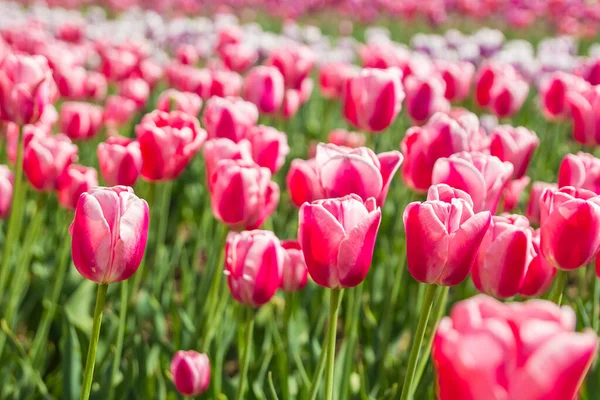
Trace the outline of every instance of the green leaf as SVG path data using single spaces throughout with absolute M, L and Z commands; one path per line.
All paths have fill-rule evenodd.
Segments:
M 75 400 L 79 398 L 81 390 L 81 379 L 83 375 L 82 370 L 82 358 L 80 345 L 75 328 L 69 321 L 69 318 L 63 318 L 62 331 L 62 337 L 60 341 L 60 346 L 62 363 L 63 391 L 62 398 L 66 400 Z
M 65 311 L 68 317 L 70 323 L 86 334 L 86 336 L 90 336 L 93 323 L 92 312 L 92 306 L 95 302 L 96 288 L 96 283 L 87 280 L 83 280 L 75 292 L 70 296 L 65 305 Z

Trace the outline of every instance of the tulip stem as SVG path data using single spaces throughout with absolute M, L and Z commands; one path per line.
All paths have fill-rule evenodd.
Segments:
M 326 348 L 322 348 L 321 352 L 317 366 L 311 381 L 311 389 L 309 395 L 309 400 L 315 400 L 317 397 L 320 384 L 325 367 L 325 365 L 327 358 L 327 353 Z
M 326 387 L 326 400 L 332 400 L 333 396 L 335 356 L 336 348 L 336 338 L 338 314 L 342 296 L 342 289 L 331 289 L 330 294 L 330 302 L 329 325 L 327 335 L 327 364 Z
M 559 270 L 558 269 L 555 280 L 555 285 L 552 293 L 549 300 L 560 306 L 561 304 L 563 295 L 568 277 L 567 271 Z
M 247 310 L 247 319 L 244 328 L 246 338 L 245 340 L 243 357 L 241 361 L 240 370 L 240 376 L 238 388 L 238 391 L 236 395 L 236 400 L 241 400 L 245 398 L 244 396 L 247 377 L 248 370 L 250 361 L 251 349 L 253 342 L 254 318 L 254 310 Z
M 599 333 L 600 329 L 600 278 L 594 276 L 593 289 L 592 315 L 592 327 L 597 334 Z
M 116 380 L 119 369 L 121 359 L 124 337 L 127 318 L 127 309 L 129 292 L 128 291 L 128 280 L 121 281 L 121 293 L 119 315 L 119 322 L 117 334 L 117 340 L 111 374 L 109 393 L 108 400 L 113 400 L 114 396 Z
M 19 127 L 19 131 L 17 153 L 15 168 L 16 168 L 14 184 L 14 196 L 12 202 L 12 208 L 2 256 L 2 263 L 0 266 L 0 293 L 5 293 L 5 286 L 9 273 L 11 254 L 19 254 L 18 242 L 21 226 L 24 200 L 23 169 L 23 154 L 24 150 L 23 129 Z
M 418 364 L 415 377 L 412 386 L 411 395 L 414 395 L 418 387 L 418 385 L 423 374 L 430 355 L 436 330 L 439 323 L 444 314 L 447 302 L 447 299 L 449 291 L 449 286 L 444 286 L 439 292 L 434 304 L 432 312 L 432 322 L 430 325 L 430 330 L 427 334 L 427 339 L 423 354 L 420 358 Z
M 80 396 L 80 400 L 88 400 L 90 397 L 92 386 L 96 355 L 103 313 L 108 284 L 100 284 L 98 287 L 96 302 L 94 313 L 92 331 L 87 355 L 81 394 Z
M 431 312 L 435 296 L 438 290 L 438 285 L 428 285 L 425 294 L 418 323 L 413 342 L 412 342 L 407 369 L 402 390 L 401 400 L 408 400 L 411 396 L 412 387 L 415 375 L 417 364 L 427 325 Z

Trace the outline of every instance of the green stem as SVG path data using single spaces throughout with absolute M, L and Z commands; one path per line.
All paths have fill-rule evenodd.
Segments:
M 426 290 L 421 309 L 421 312 L 411 349 L 410 355 L 401 396 L 401 400 L 408 400 L 411 396 L 411 392 L 417 364 L 425 332 L 431 311 L 434 298 L 438 289 L 438 285 L 428 285 Z
M 96 355 L 104 307 L 108 284 L 100 284 L 98 288 L 93 320 L 92 332 L 89 345 L 88 350 L 80 400 L 88 400 L 90 397 L 92 386 Z
M 19 126 L 19 132 L 16 163 L 15 168 L 16 168 L 14 184 L 14 194 L 12 202 L 12 207 L 8 229 L 2 257 L 2 262 L 0 266 L 0 293 L 5 293 L 5 287 L 9 272 L 11 254 L 19 254 L 18 241 L 22 224 L 22 220 L 23 206 L 25 201 L 24 197 L 23 170 L 23 150 L 24 146 L 23 139 L 23 131 Z
M 160 213 L 155 250 L 154 261 L 154 265 L 160 267 L 156 269 L 157 275 L 153 281 L 155 298 L 159 298 L 162 283 L 165 279 L 165 272 L 169 271 L 165 262 L 163 262 L 163 255 L 165 251 L 164 247 L 168 228 L 169 214 L 171 195 L 173 186 L 173 182 L 171 181 L 162 185 L 161 190 L 159 190 L 158 209 Z
M 346 356 L 344 360 L 342 378 L 340 387 L 341 391 L 340 398 L 345 399 L 349 398 L 350 380 L 350 376 L 352 372 L 352 368 L 355 366 L 354 361 L 354 357 L 356 349 L 356 345 L 362 300 L 362 296 L 364 285 L 360 284 L 356 288 L 352 289 L 354 291 L 353 295 L 354 298 L 349 307 L 349 321 L 350 319 L 348 330 L 344 332 L 346 336 Z
M 556 275 L 554 288 L 549 300 L 557 304 L 557 305 L 561 305 L 563 295 L 568 277 L 568 271 L 558 270 Z
M 342 293 L 341 289 L 331 289 L 330 296 L 330 302 L 329 325 L 327 337 L 327 364 L 326 387 L 326 400 L 332 400 L 333 398 L 335 354 L 336 345 L 337 322 L 339 309 L 341 301 Z
M 600 278 L 594 275 L 593 290 L 592 314 L 592 326 L 595 332 L 598 334 L 600 330 Z
M 238 391 L 236 395 L 236 400 L 241 400 L 245 398 L 244 396 L 247 377 L 249 365 L 250 361 L 251 349 L 253 342 L 254 318 L 254 310 L 248 310 L 247 314 L 247 318 L 244 329 L 246 338 L 245 340 L 243 357 L 241 361 L 240 378 L 238 387 Z
M 438 294 L 438 297 L 436 298 L 432 312 L 432 319 L 429 332 L 427 334 L 427 339 L 423 355 L 420 357 L 412 387 L 411 395 L 414 395 L 418 387 L 418 385 L 428 362 L 432 347 L 435 334 L 438 324 L 443 316 L 444 315 L 449 291 L 449 286 L 444 286 Z
M 309 400 L 316 400 L 318 392 L 324 371 L 327 358 L 327 352 L 325 347 L 321 351 L 320 357 L 318 362 L 317 367 L 312 378 L 312 384 L 311 389 L 309 395 Z
M 112 400 L 114 397 L 116 380 L 120 365 L 122 352 L 127 318 L 128 290 L 128 280 L 121 281 L 121 293 L 119 315 L 119 322 L 117 334 L 117 340 L 111 374 L 109 393 L 108 399 Z

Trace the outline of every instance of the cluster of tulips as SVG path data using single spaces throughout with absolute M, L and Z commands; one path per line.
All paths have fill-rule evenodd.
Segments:
M 371 30 L 366 44 L 314 41 L 295 23 L 287 26 L 288 33 L 266 45 L 257 43 L 269 36 L 264 31 L 241 25 L 230 14 L 188 40 L 173 41 L 148 28 L 143 40 L 108 40 L 97 35 L 119 23 L 104 17 L 73 22 L 60 11 L 47 9 L 36 19 L 19 6 L 10 12 L 25 19 L 0 28 L 0 129 L 6 165 L 0 165 L 0 217 L 8 221 L 0 263 L 1 323 L 0 358 L 7 357 L 11 340 L 45 396 L 41 365 L 70 261 L 59 256 L 48 300 L 33 340 L 19 344 L 17 314 L 34 251 L 32 244 L 44 224 L 43 211 L 53 195 L 72 221 L 66 237 L 74 266 L 82 277 L 98 285 L 80 399 L 92 395 L 102 322 L 109 285 L 121 282 L 119 322 L 107 396 L 115 398 L 129 308 L 146 284 L 160 288 L 167 275 L 164 266 L 173 251 L 166 236 L 172 200 L 180 196 L 177 184 L 200 156 L 204 176 L 195 176 L 206 190 L 205 208 L 210 208 L 222 234 L 203 238 L 220 256 L 209 258 L 202 277 L 208 290 L 205 307 L 194 316 L 206 322 L 193 331 L 203 345 L 173 350 L 169 377 L 182 396 L 201 396 L 213 384 L 213 399 L 222 395 L 223 355 L 210 353 L 228 305 L 222 277 L 239 307 L 236 399 L 253 398 L 249 377 L 257 315 L 284 291 L 291 319 L 293 294 L 314 283 L 329 293 L 329 319 L 318 365 L 309 386 L 310 399 L 343 397 L 336 393 L 337 339 L 341 331 L 357 341 L 352 323 L 338 329 L 339 312 L 346 291 L 359 315 L 365 284 L 387 217 L 404 226 L 406 270 L 421 284 L 416 322 L 406 366 L 396 384 L 401 400 L 414 399 L 431 354 L 438 398 L 445 400 L 576 400 L 597 355 L 600 318 L 600 198 L 600 159 L 585 151 L 566 155 L 555 171 L 556 182 L 530 181 L 530 162 L 541 149 L 538 134 L 527 127 L 511 123 L 535 89 L 545 124 L 571 123 L 573 140 L 588 147 L 600 144 L 600 58 L 574 56 L 572 38 L 549 39 L 539 48 L 536 70 L 524 70 L 519 56 L 534 50 L 506 41 L 500 31 L 484 30 L 470 36 L 457 32 L 413 38 L 413 49 L 392 41 L 384 31 Z M 435 20 L 453 9 L 481 17 L 501 13 L 520 27 L 541 15 L 559 16 L 568 2 L 519 2 L 509 11 L 507 2 L 379 2 L 377 12 L 425 13 Z M 579 332 L 575 310 L 562 304 L 572 271 L 583 271 L 594 262 L 595 271 L 589 329 Z M 291 124 L 306 117 L 316 96 L 323 108 L 317 135 L 308 140 L 286 133 Z M 396 130 L 403 107 L 411 122 L 398 145 L 380 152 L 382 140 Z M 472 285 L 481 294 L 459 301 L 444 318 L 450 287 Z M 283 206 L 298 227 L 296 237 L 278 237 L 274 224 Z M 583 12 L 564 18 L 579 27 L 597 23 L 598 6 L 587 2 Z M 200 1 L 172 1 L 153 4 L 189 11 L 204 4 Z M 394 186 L 405 186 L 419 202 L 391 195 Z M 334 2 L 346 12 L 362 5 L 367 15 L 374 6 L 352 2 Z M 325 133 L 329 117 L 338 112 L 346 122 Z M 278 391 L 271 381 L 272 393 L 291 398 L 286 375 Z M 36 198 L 31 227 L 25 227 L 28 199 Z M 553 65 L 546 56 L 556 50 L 569 63 Z M 300 144 L 305 145 L 307 158 L 288 157 Z M 148 2 L 105 2 L 118 9 Z M 516 213 L 526 191 L 528 199 L 523 215 Z M 288 6 L 296 13 L 315 2 Z M 547 299 L 500 302 L 542 296 Z M 488 113 L 485 119 L 466 108 Z M 209 49 L 199 39 L 210 36 Z M 319 57 L 333 48 L 337 55 Z M 68 2 L 77 7 L 92 2 Z

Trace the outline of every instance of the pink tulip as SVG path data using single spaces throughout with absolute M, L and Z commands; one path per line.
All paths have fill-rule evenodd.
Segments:
M 203 144 L 207 136 L 206 131 L 200 127 L 198 120 L 194 117 L 178 111 L 167 113 L 156 110 L 145 116 L 136 128 L 136 135 L 139 142 L 143 161 L 141 173 L 142 177 L 149 181 L 171 180 L 177 178 Z
M 582 79 L 574 75 L 566 73 L 561 71 L 557 71 L 541 82 L 539 92 L 541 106 L 544 114 L 548 119 L 559 120 L 564 119 L 569 116 L 569 106 L 567 96 L 567 92 L 573 90 L 578 91 L 586 90 L 589 85 Z
M 408 270 L 416 280 L 424 283 L 448 286 L 454 286 L 464 281 L 470 272 L 491 219 L 490 213 L 486 211 L 477 213 L 473 212 L 473 203 L 469 195 L 461 190 L 452 188 L 447 185 L 442 184 L 430 186 L 426 202 L 417 202 L 410 203 L 405 209 L 403 217 L 406 234 Z
M 210 92 L 212 84 L 212 79 L 211 72 L 206 69 L 201 69 L 186 65 L 181 64 L 177 62 L 172 62 L 166 69 L 166 74 L 169 85 L 180 91 L 187 92 L 191 92 L 195 93 L 203 99 L 208 99 L 210 96 Z
M 11 54 L 0 64 L 0 120 L 6 120 L 14 122 L 20 125 L 34 123 L 38 121 L 47 106 L 52 104 L 56 99 L 58 92 L 46 59 L 42 56 L 28 56 Z
M 578 91 L 572 90 L 567 92 L 566 99 L 570 112 L 570 116 L 573 122 L 573 136 L 576 141 L 582 144 L 589 145 L 597 145 L 600 141 L 600 129 L 598 129 L 600 118 L 600 86 L 587 89 L 589 90 Z
M 496 115 L 502 118 L 511 116 L 520 110 L 529 92 L 529 86 L 525 80 L 513 77 L 506 77 L 501 80 L 496 80 L 489 93 L 490 99 L 489 109 Z
M 258 109 L 261 113 L 270 114 L 276 113 L 281 107 L 284 99 L 284 81 L 283 77 L 277 68 L 266 66 L 257 66 L 250 70 L 246 78 L 244 86 L 244 98 L 256 105 Z
M 275 66 L 283 76 L 286 88 L 296 89 L 300 89 L 302 82 L 308 77 L 311 72 L 315 62 L 315 56 L 312 50 L 304 46 L 297 45 L 282 47 L 274 50 L 269 54 L 269 58 L 265 61 L 265 65 Z
M 553 191 L 559 188 L 557 184 L 551 183 L 541 182 L 537 181 L 532 184 L 528 204 L 526 209 L 525 214 L 531 223 L 539 225 L 540 221 L 540 200 L 543 193 L 545 189 L 549 189 Z
M 69 65 L 68 67 L 60 66 L 53 71 L 53 77 L 59 93 L 62 98 L 84 100 L 87 96 L 86 84 L 88 72 L 84 67 L 73 67 Z
M 125 98 L 133 100 L 136 104 L 139 110 L 143 107 L 148 100 L 150 95 L 150 87 L 147 82 L 140 78 L 130 78 L 121 82 L 119 88 L 119 95 Z
M 464 61 L 456 61 L 436 60 L 435 67 L 441 76 L 445 83 L 445 90 L 444 97 L 450 101 L 464 101 L 469 95 L 475 72 L 475 68 L 470 62 Z
M 359 70 L 357 67 L 347 63 L 339 62 L 333 62 L 331 63 L 327 63 L 320 67 L 319 72 L 319 81 L 321 94 L 328 99 L 338 99 L 342 97 L 347 80 L 357 75 Z
M 575 399 L 596 354 L 598 343 L 596 335 L 591 331 L 576 333 L 576 315 L 570 307 L 561 308 L 552 303 L 542 300 L 532 300 L 525 303 L 514 303 L 504 304 L 486 296 L 480 295 L 463 301 L 454 306 L 450 317 L 443 318 L 438 326 L 435 336 L 432 355 L 437 378 L 438 395 L 440 400 L 469 400 L 478 399 L 501 400 L 517 399 L 522 400 L 558 400 Z
M 522 178 L 514 180 L 509 181 L 506 185 L 503 191 L 503 212 L 511 212 L 518 207 L 522 193 L 529 184 L 531 180 L 528 176 L 523 176 Z
M 197 51 L 194 46 L 187 44 L 182 44 L 177 48 L 176 52 L 175 57 L 181 64 L 186 65 L 194 65 L 198 63 L 199 59 L 199 55 Z
M 485 210 L 495 213 L 503 190 L 513 173 L 513 167 L 511 163 L 502 161 L 496 157 L 477 152 L 461 152 L 446 158 L 441 158 L 435 162 L 432 174 L 432 180 L 433 184 L 444 183 L 469 193 L 473 200 L 473 210 L 477 212 Z
M 242 304 L 257 308 L 267 303 L 275 294 L 281 283 L 282 270 L 285 256 L 285 251 L 281 246 L 279 239 L 270 231 L 253 230 L 255 231 L 230 232 L 227 238 L 225 250 L 225 271 L 230 291 L 234 299 Z
M 209 92 L 209 96 L 230 97 L 241 96 L 242 87 L 244 82 L 241 76 L 235 72 L 222 69 L 210 70 L 211 80 L 211 84 Z
M 515 127 L 508 125 L 499 125 L 490 133 L 490 154 L 497 157 L 502 161 L 506 161 L 513 164 L 514 169 L 512 179 L 519 179 L 523 177 L 526 172 L 534 152 L 539 145 L 539 140 L 536 133 L 524 127 Z
M 212 97 L 207 101 L 203 118 L 203 123 L 207 130 L 209 139 L 218 138 L 227 138 L 236 142 L 248 137 L 250 129 L 256 125 L 258 121 L 258 111 L 255 105 L 240 98 L 232 98 Z
M 374 132 L 380 132 L 387 128 L 395 119 L 401 109 L 405 94 L 401 82 L 401 72 L 397 69 L 391 68 L 387 70 L 363 69 L 354 77 L 347 80 L 344 97 L 344 117 L 359 129 Z
M 291 200 L 299 208 L 305 201 L 309 203 L 326 197 L 317 175 L 316 162 L 314 159 L 307 160 L 295 159 L 291 163 L 286 179 L 286 185 L 290 194 Z
M 249 229 L 258 229 L 275 209 L 279 200 L 279 187 L 276 183 L 271 181 L 271 174 L 268 168 L 260 167 L 253 162 L 242 160 L 221 160 L 212 173 L 209 185 L 211 197 L 211 207 L 216 218 L 234 230 Z
M 141 263 L 145 250 L 148 232 L 149 214 L 149 209 L 146 201 L 137 197 L 129 187 L 118 186 L 110 188 L 97 188 L 81 195 L 78 201 L 73 222 L 69 229 L 72 239 L 72 255 L 75 266 L 79 273 L 85 278 L 100 284 L 114 283 L 127 279 L 135 273 Z
M 98 144 L 97 153 L 102 178 L 111 186 L 121 185 L 128 186 L 133 186 L 139 177 L 142 167 L 142 156 L 139 142 L 123 137 L 116 136 L 108 138 L 105 142 Z
M 84 102 L 64 102 L 61 108 L 60 115 L 60 130 L 74 140 L 91 138 L 95 136 L 101 127 L 103 120 L 103 109 L 99 106 Z
M 93 99 L 97 100 L 101 100 L 105 98 L 107 93 L 107 82 L 105 77 L 101 73 L 90 71 L 87 75 L 86 79 L 84 83 L 84 90 L 87 97 Z
M 281 246 L 285 251 L 282 272 L 281 288 L 285 291 L 290 292 L 298 291 L 306 286 L 308 279 L 308 271 L 300 245 L 297 241 L 293 240 L 281 241 Z
M 289 148 L 286 134 L 272 127 L 263 125 L 261 125 L 250 128 L 248 138 L 251 144 L 252 152 L 252 156 L 254 160 L 259 166 L 268 168 L 273 175 L 282 167 L 290 150 Z
M 468 112 L 455 118 L 443 113 L 437 113 L 422 127 L 413 127 L 408 130 L 401 144 L 401 148 L 405 159 L 402 169 L 403 180 L 412 189 L 419 192 L 426 192 L 432 183 L 432 173 L 435 162 L 441 158 L 448 157 L 457 152 L 474 150 L 473 145 L 477 142 L 476 137 L 482 135 L 476 114 Z
M 600 194 L 600 160 L 591 154 L 582 152 L 575 154 L 567 154 L 563 159 L 560 165 L 558 175 L 558 187 L 571 186 L 580 189 L 584 189 L 592 191 L 597 194 Z
M 7 154 L 9 162 L 12 164 L 16 163 L 19 134 L 19 129 L 18 125 L 12 122 L 4 122 L 5 126 Z M 46 126 L 39 121 L 35 124 L 29 124 L 22 127 L 24 147 L 26 149 L 30 141 L 35 137 L 47 137 L 51 135 L 52 126 Z
M 533 232 L 532 240 L 534 251 L 534 257 L 528 267 L 527 272 L 519 290 L 520 295 L 533 297 L 534 296 L 540 296 L 549 290 L 552 285 L 557 269 L 545 260 L 540 251 L 540 238 L 539 229 Z
M 137 110 L 137 104 L 131 99 L 119 96 L 109 96 L 106 101 L 104 113 L 103 117 L 104 121 L 108 126 L 115 127 L 121 126 L 127 123 L 133 116 Z
M 377 233 L 381 219 L 381 211 L 374 198 L 370 198 L 364 202 L 360 197 L 353 194 L 344 197 L 315 201 L 311 203 L 304 203 L 300 209 L 298 236 L 308 271 L 312 279 L 319 285 L 330 288 L 346 288 L 356 286 L 362 282 L 366 276 L 371 264 Z
M 98 182 L 97 171 L 93 168 L 87 167 L 80 165 L 72 164 L 67 169 L 64 174 L 60 177 L 58 185 L 58 200 L 60 205 L 65 208 L 71 210 L 76 210 L 78 200 L 82 193 L 88 192 L 93 188 L 98 187 Z
M 203 153 L 204 157 L 207 182 L 211 183 L 211 177 L 219 162 L 226 160 L 242 160 L 253 163 L 251 143 L 247 140 L 243 138 L 238 144 L 227 138 L 217 138 L 208 140 L 203 147 Z
M 36 189 L 42 191 L 50 191 L 58 188 L 58 184 L 61 177 L 77 156 L 78 149 L 67 136 L 61 134 L 57 135 L 44 137 L 33 137 L 25 149 L 23 165 L 24 172 L 32 186 Z
M 352 148 L 356 148 L 365 146 L 366 142 L 366 137 L 362 134 L 354 132 L 349 131 L 344 129 L 335 129 L 329 133 L 328 138 L 328 142 L 338 146 L 342 146 Z
M 479 106 L 488 106 L 491 100 L 490 91 L 496 80 L 498 80 L 502 72 L 502 68 L 505 65 L 496 64 L 498 63 L 489 62 L 480 67 L 476 75 L 476 80 L 475 97 Z M 505 66 L 509 69 L 514 69 L 510 66 Z
M 354 149 L 328 144 L 318 144 L 316 158 L 317 175 L 327 197 L 339 197 L 351 194 L 355 194 L 366 201 L 369 197 L 374 197 L 378 205 L 382 205 L 385 201 L 391 181 L 403 160 L 402 154 L 396 150 L 377 155 L 370 149 L 366 147 L 361 147 Z
M 211 375 L 209 358 L 206 354 L 194 352 L 193 350 L 185 351 L 180 350 L 175 353 L 170 365 L 170 370 L 175 386 L 180 393 L 185 396 L 197 396 L 208 390 Z
M 12 202 L 14 185 L 14 175 L 10 169 L 5 165 L 0 165 L 0 219 L 4 219 L 9 215 Z
M 450 110 L 450 105 L 448 101 L 445 97 L 445 82 L 441 77 L 436 74 L 424 76 L 414 74 L 406 78 L 404 82 L 404 87 L 406 94 L 406 109 L 411 118 L 417 123 L 421 123 L 425 121 L 436 112 L 446 112 Z
M 541 252 L 547 261 L 557 268 L 564 270 L 572 270 L 587 265 L 595 256 L 600 245 L 600 197 L 596 197 L 595 193 L 582 189 L 578 190 L 572 187 L 564 187 L 554 191 L 547 189 L 543 192 L 540 202 L 541 223 L 540 232 L 540 244 Z
M 219 52 L 220 57 L 226 67 L 231 70 L 240 73 L 244 72 L 254 64 L 255 64 L 258 59 L 258 54 L 257 49 L 253 46 L 238 43 L 236 44 L 230 44 L 223 47 Z
M 228 25 L 223 27 L 218 30 L 217 39 L 216 50 L 218 51 L 222 48 L 228 45 L 241 43 L 243 39 L 244 33 L 240 26 L 234 25 Z
M 175 89 L 168 89 L 161 93 L 161 94 L 158 98 L 156 106 L 157 109 L 165 112 L 174 111 L 180 111 L 193 116 L 197 116 L 202 108 L 202 99 L 197 94 L 190 92 L 181 92 Z

